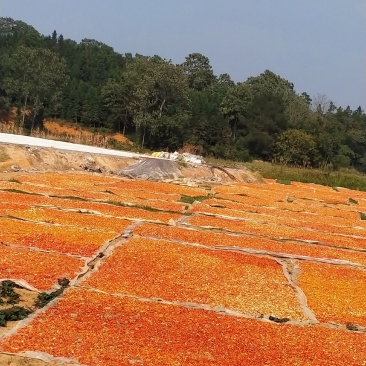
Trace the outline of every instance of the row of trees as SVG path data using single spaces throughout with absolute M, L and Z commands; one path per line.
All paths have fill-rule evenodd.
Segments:
M 75 122 L 85 127 L 107 132 L 119 132 L 126 134 L 138 144 L 153 149 L 175 150 L 184 146 L 202 154 L 245 161 L 254 158 L 277 161 L 282 163 L 313 167 L 327 165 L 338 167 L 351 165 L 366 171 L 366 116 L 360 107 L 356 111 L 336 106 L 324 96 L 318 95 L 313 101 L 307 93 L 297 94 L 292 83 L 268 70 L 243 82 L 235 83 L 228 74 L 215 75 L 207 57 L 198 53 L 189 54 L 183 63 L 177 65 L 158 56 L 148 57 L 141 55 L 119 54 L 110 47 L 96 40 L 84 39 L 80 43 L 64 38 L 55 31 L 49 36 L 44 36 L 25 23 L 8 18 L 0 18 L 0 109 L 18 107 L 20 124 L 29 130 L 42 126 L 43 118 L 59 118 Z

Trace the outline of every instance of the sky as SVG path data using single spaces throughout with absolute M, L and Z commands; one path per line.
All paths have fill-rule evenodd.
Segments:
M 298 93 L 307 92 L 312 98 L 318 95 L 324 95 L 338 106 L 366 109 L 366 0 L 57 0 L 0 0 L 0 16 L 24 21 L 44 35 L 49 35 L 54 31 L 78 42 L 84 38 L 95 39 L 113 47 L 116 52 L 149 55 L 158 55 L 175 63 L 182 63 L 190 53 L 198 52 L 208 57 L 216 76 L 227 72 L 235 82 L 241 82 L 252 76 L 256 76 L 268 69 L 293 83 Z

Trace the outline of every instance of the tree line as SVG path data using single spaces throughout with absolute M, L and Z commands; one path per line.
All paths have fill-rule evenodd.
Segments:
M 207 57 L 199 53 L 190 53 L 180 65 L 156 55 L 152 56 L 121 54 L 108 45 L 93 39 L 84 39 L 78 43 L 54 32 L 47 36 L 41 34 L 28 24 L 8 18 L 0 18 L 0 110 L 18 109 L 17 123 L 27 131 L 42 127 L 43 118 L 57 118 L 75 122 L 82 126 L 103 133 L 119 132 L 125 134 L 139 146 L 157 150 L 174 150 L 182 148 L 200 154 L 241 161 L 259 159 L 300 166 L 337 168 L 351 166 L 366 171 L 366 115 L 360 107 L 355 110 L 334 105 L 325 95 L 318 95 L 312 100 L 306 92 L 297 93 L 291 82 L 268 70 L 241 82 L 234 82 L 228 74 L 215 75 Z

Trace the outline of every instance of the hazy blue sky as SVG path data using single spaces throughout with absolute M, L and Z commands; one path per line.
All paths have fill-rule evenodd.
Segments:
M 55 30 L 68 38 L 78 41 L 84 38 L 93 38 L 112 46 L 117 52 L 150 55 L 156 54 L 180 64 L 189 53 L 198 52 L 208 57 L 216 75 L 227 72 L 236 81 L 244 81 L 250 76 L 255 76 L 268 69 L 293 82 L 297 92 L 307 91 L 313 98 L 317 93 L 324 94 L 338 105 L 345 107 L 349 104 L 354 110 L 359 104 L 366 110 L 366 0 L 57 0 L 0 0 L 0 16 L 7 16 L 30 24 L 43 34 L 48 35 Z

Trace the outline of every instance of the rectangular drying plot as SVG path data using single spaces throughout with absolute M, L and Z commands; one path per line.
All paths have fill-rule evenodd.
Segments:
M 258 223 L 250 221 L 229 219 L 211 216 L 196 215 L 185 222 L 195 226 L 207 228 L 217 228 L 233 232 L 252 234 L 277 239 L 287 239 L 313 241 L 317 241 L 325 244 L 342 248 L 357 249 L 366 249 L 366 242 L 364 238 L 341 235 L 336 235 L 338 234 L 303 229 L 302 227 L 297 228 L 281 225 Z
M 105 176 L 88 174 L 81 172 L 77 173 L 57 172 L 48 172 L 44 173 L 37 173 L 31 174 L 21 175 L 17 177 L 17 181 L 24 183 L 28 183 L 36 185 L 43 185 L 51 187 L 56 187 L 70 189 L 88 189 L 99 186 L 97 185 L 110 184 L 117 181 L 117 179 Z
M 355 263 L 366 265 L 366 253 L 358 251 L 353 251 L 316 244 L 302 242 L 273 240 L 256 236 L 213 232 L 208 230 L 197 230 L 179 227 L 159 225 L 146 223 L 135 228 L 134 233 L 141 236 L 171 240 L 199 244 L 212 247 L 242 248 L 252 250 L 250 249 L 274 253 L 282 253 L 297 256 L 306 256 L 312 258 L 318 258 L 344 260 Z
M 93 187 L 89 189 L 78 189 L 58 188 L 57 186 L 53 186 L 37 185 L 25 183 L 3 182 L 0 181 L 0 188 L 5 192 L 17 192 L 21 194 L 44 195 L 59 197 L 69 197 L 75 199 L 84 199 L 107 200 L 113 195 L 111 193 L 100 191 L 96 191 L 92 190 Z
M 136 364 L 155 366 L 190 365 L 211 366 L 254 365 L 274 365 L 289 366 L 298 365 L 339 366 L 362 365 L 365 359 L 366 349 L 366 335 L 319 327 L 304 327 L 267 323 L 256 320 L 223 315 L 216 312 L 118 297 L 94 291 L 79 289 L 70 289 L 56 304 L 37 316 L 27 327 L 18 330 L 16 334 L 0 342 L 0 349 L 5 352 L 19 353 L 27 351 L 35 351 L 47 353 L 55 357 L 65 357 L 74 359 L 79 363 L 91 366 L 116 366 Z
M 74 201 L 67 199 L 61 200 L 60 198 L 53 202 L 60 208 L 66 208 L 82 210 L 97 213 L 95 214 L 108 215 L 117 218 L 121 218 L 135 221 L 140 220 L 153 221 L 158 222 L 167 223 L 171 220 L 177 220 L 183 216 L 181 214 L 174 212 L 155 211 L 148 208 L 149 207 L 142 208 L 123 206 L 116 204 L 97 202 Z
M 81 270 L 85 266 L 85 261 L 81 259 L 61 254 L 53 253 L 47 253 L 25 248 L 14 248 L 0 244 L 0 278 L 16 279 L 25 281 L 40 291 L 48 291 L 57 285 L 58 279 L 63 278 L 73 279 Z
M 0 213 L 2 213 L 10 216 L 27 220 L 70 226 L 77 227 L 81 229 L 94 229 L 112 232 L 116 234 L 122 232 L 126 227 L 130 225 L 130 221 L 112 217 L 107 217 L 100 215 L 83 212 L 77 212 L 73 211 L 38 207 L 18 207 L 15 205 L 0 205 Z
M 205 189 L 197 187 L 191 187 L 175 184 L 163 182 L 156 182 L 140 180 L 137 181 L 133 180 L 120 180 L 122 181 L 107 186 L 120 192 L 128 191 L 133 190 L 131 191 L 151 192 L 152 197 L 160 197 L 164 200 L 164 196 L 161 195 L 166 193 L 165 199 L 169 199 L 170 196 L 183 195 L 194 197 L 195 196 L 207 196 L 209 192 Z M 156 192 L 157 196 L 154 195 Z
M 317 263 L 304 262 L 300 264 L 301 269 L 301 273 L 298 279 L 298 283 L 307 297 L 308 305 L 314 312 L 318 320 L 325 322 L 333 322 L 341 324 L 351 323 L 366 326 L 366 270 L 348 267 Z
M 83 285 L 112 293 L 126 294 L 146 298 L 159 298 L 170 301 L 189 302 L 200 304 L 205 304 L 211 307 L 220 307 L 244 313 L 251 316 L 274 316 L 280 318 L 289 318 L 302 321 L 305 317 L 302 312 L 297 296 L 284 275 L 282 266 L 274 260 L 250 255 L 225 251 L 217 251 L 174 243 L 167 241 L 142 238 L 133 238 L 124 245 L 116 249 L 110 257 L 104 260 L 100 267 Z
M 22 205 L 37 206 L 47 206 L 84 211 L 96 211 L 101 214 L 127 218 L 132 219 L 158 221 L 167 223 L 170 219 L 177 220 L 182 216 L 177 212 L 182 212 L 186 205 L 178 202 L 171 202 L 167 201 L 134 199 L 134 197 L 126 197 L 126 199 L 112 195 L 109 200 L 104 202 L 100 201 L 93 201 L 79 200 L 72 196 L 49 197 L 31 194 L 26 194 L 0 191 L 0 198 L 3 203 L 0 208 L 0 213 L 4 211 L 10 203 L 12 208 L 17 203 Z M 175 211 L 178 213 L 170 212 L 163 212 L 166 211 Z M 133 205 L 140 206 L 142 207 L 133 207 Z M 131 207 L 123 205 L 127 205 L 132 204 Z
M 40 249 L 83 256 L 92 256 L 98 249 L 104 245 L 106 241 L 113 239 L 116 233 L 104 231 L 86 230 L 62 226 L 49 225 L 0 217 L 0 225 L 1 229 L 0 236 L 0 242 L 17 246 L 35 247 Z
M 199 213 L 236 219 L 243 219 L 257 223 L 271 224 L 287 226 L 294 228 L 305 228 L 324 232 L 341 234 L 346 235 L 354 235 L 366 238 L 366 226 L 360 219 L 356 220 L 348 220 L 344 219 L 338 220 L 334 217 L 328 216 L 313 215 L 309 217 L 306 217 L 300 213 L 282 210 L 278 210 L 270 212 L 259 212 L 241 211 L 219 207 L 214 207 L 204 204 L 199 204 L 190 207 L 190 212 L 195 213 Z

